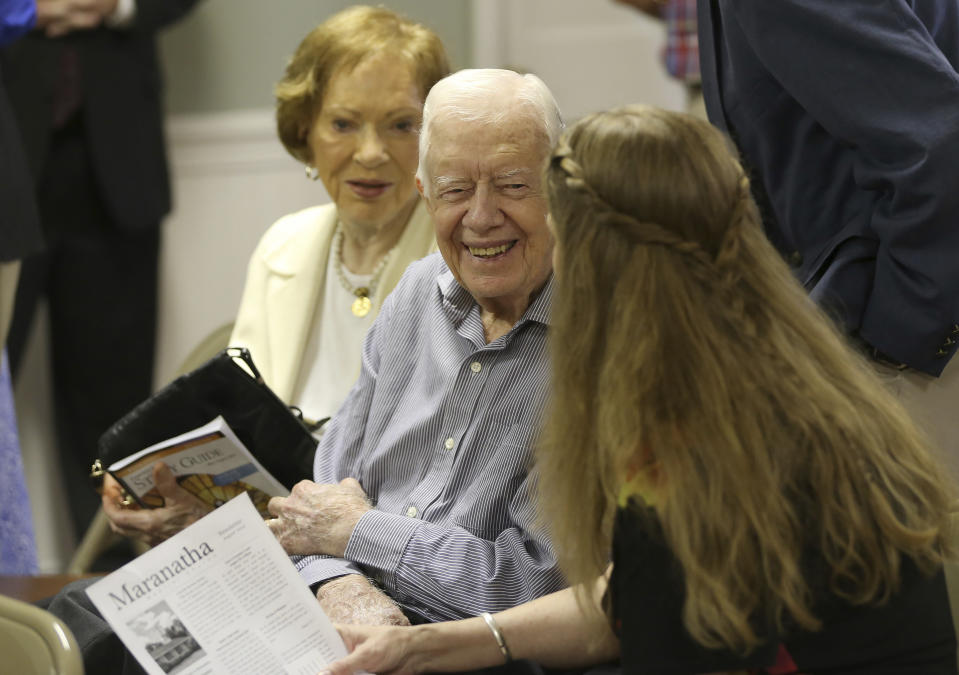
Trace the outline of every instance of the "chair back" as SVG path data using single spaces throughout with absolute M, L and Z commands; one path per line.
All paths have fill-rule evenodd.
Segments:
M 193 348 L 180 365 L 176 372 L 177 376 L 187 373 L 197 368 L 229 345 L 229 340 L 235 324 L 231 321 L 215 329 Z
M 74 636 L 66 625 L 51 613 L 32 605 L 0 594 L 0 654 L 3 661 L 3 671 L 20 675 L 83 675 L 84 670 L 80 651 Z

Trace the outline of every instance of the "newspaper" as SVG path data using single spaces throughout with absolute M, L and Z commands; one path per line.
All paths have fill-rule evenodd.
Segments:
M 151 675 L 270 674 L 316 675 L 329 663 L 347 654 L 343 642 L 278 542 L 257 513 L 246 492 L 169 539 L 86 589 L 89 597 L 142 667 Z
M 247 492 L 263 518 L 268 518 L 267 504 L 271 496 L 286 496 L 290 492 L 260 464 L 238 438 L 221 415 L 206 425 L 158 443 L 110 465 L 107 470 L 142 507 L 151 508 L 162 506 L 164 501 L 154 485 L 153 466 L 158 461 L 164 461 L 176 476 L 180 486 L 215 508 L 227 502 L 241 492 Z

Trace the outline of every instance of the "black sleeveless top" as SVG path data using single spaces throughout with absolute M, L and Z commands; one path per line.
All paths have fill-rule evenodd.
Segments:
M 622 671 L 663 675 L 695 675 L 729 670 L 766 675 L 838 675 L 957 675 L 957 648 L 943 571 L 927 578 L 906 558 L 902 566 L 902 584 L 899 592 L 883 605 L 853 606 L 825 590 L 825 575 L 812 562 L 807 573 L 814 595 L 814 614 L 824 623 L 821 631 L 810 632 L 799 629 L 780 635 L 773 628 L 757 625 L 758 633 L 766 638 L 763 644 L 745 656 L 728 651 L 706 649 L 693 640 L 683 626 L 681 615 L 684 593 L 683 575 L 677 560 L 667 548 L 654 511 L 634 500 L 617 513 L 613 550 L 613 571 L 608 591 L 615 631 L 620 637 Z

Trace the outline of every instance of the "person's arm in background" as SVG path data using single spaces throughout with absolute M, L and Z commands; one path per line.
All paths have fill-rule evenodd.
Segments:
M 505 658 L 489 627 L 481 616 L 464 620 L 421 625 L 410 628 L 375 628 L 363 626 L 337 626 L 350 654 L 325 668 L 332 675 L 348 675 L 355 672 L 389 672 L 393 673 L 452 672 L 502 665 Z M 569 588 L 496 614 L 494 619 L 512 659 L 527 659 L 551 668 L 572 668 L 609 662 L 619 654 L 619 644 L 605 616 L 598 611 L 588 613 L 577 603 L 573 589 Z M 588 601 L 599 605 L 607 584 L 607 577 L 596 580 Z
M 177 21 L 190 11 L 198 0 L 36 0 L 37 16 L 37 26 L 43 29 L 47 37 L 58 37 L 74 31 L 95 29 L 101 26 L 113 29 L 155 31 Z
M 940 373 L 947 361 L 936 353 L 959 313 L 959 192 L 956 181 L 956 158 L 959 154 L 959 77 L 956 53 L 944 54 L 926 25 L 932 26 L 959 53 L 959 4 L 955 2 L 876 3 L 871 0 L 781 0 L 776 3 L 730 0 L 721 3 L 723 13 L 738 24 L 750 47 L 772 78 L 827 132 L 855 153 L 854 177 L 859 188 L 879 195 L 870 225 L 879 243 L 871 294 L 866 302 L 859 332 L 863 339 L 881 352 L 930 374 Z M 937 12 L 921 21 L 915 11 Z
M 6 46 L 35 26 L 37 18 L 37 9 L 35 0 L 0 0 L 0 47 Z

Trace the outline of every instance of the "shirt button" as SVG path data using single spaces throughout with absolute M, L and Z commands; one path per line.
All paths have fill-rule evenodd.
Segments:
M 417 509 L 415 506 L 411 506 L 406 510 L 406 515 L 411 518 L 415 518 L 417 514 Z
M 482 364 L 478 362 L 473 362 L 470 366 L 471 371 L 474 373 L 479 373 L 482 369 Z
M 454 448 L 455 442 L 453 438 L 448 438 L 445 442 L 445 447 L 447 450 L 451 450 Z

